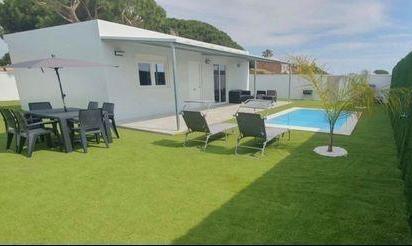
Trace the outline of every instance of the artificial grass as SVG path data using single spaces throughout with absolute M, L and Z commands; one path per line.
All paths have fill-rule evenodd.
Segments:
M 364 116 L 351 136 L 336 136 L 336 144 L 349 150 L 349 157 L 334 159 L 319 156 L 312 152 L 314 147 L 327 143 L 327 134 L 293 131 L 291 140 L 268 146 L 265 157 L 258 159 L 252 158 L 246 153 L 236 157 L 233 153 L 235 137 L 231 136 L 227 143 L 217 140 L 212 142 L 205 153 L 194 145 L 182 148 L 183 136 L 168 136 L 128 130 L 120 130 L 121 139 L 117 140 L 107 149 L 102 145 L 92 144 L 87 155 L 79 151 L 67 154 L 45 148 L 35 151 L 32 159 L 4 150 L 5 135 L 0 133 L 0 197 L 0 243 L 366 243 L 412 243 L 407 219 L 403 183 L 400 177 L 392 135 L 388 120 L 380 109 L 372 116 Z M 317 102 L 296 102 L 276 110 L 294 106 L 316 106 Z

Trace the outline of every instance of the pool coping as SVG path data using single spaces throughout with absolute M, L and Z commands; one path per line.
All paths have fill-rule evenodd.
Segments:
M 361 115 L 354 112 L 353 113 L 348 119 L 344 126 L 340 129 L 334 131 L 334 134 L 341 135 L 347 135 L 347 136 L 351 135 L 355 128 L 360 117 L 360 116 Z M 329 133 L 329 131 L 326 131 L 319 128 L 307 127 L 295 126 L 291 125 L 275 124 L 266 123 L 267 127 L 272 127 L 287 128 L 289 129 L 307 131 L 325 133 Z M 325 110 L 321 108 L 294 107 L 291 108 L 287 109 L 271 115 L 267 116 L 266 119 L 267 120 L 280 116 L 299 109 L 316 110 Z

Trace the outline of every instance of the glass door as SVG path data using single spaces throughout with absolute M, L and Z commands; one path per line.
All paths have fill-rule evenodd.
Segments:
M 214 67 L 214 92 L 215 102 L 226 102 L 226 69 L 225 65 L 221 65 L 215 64 Z

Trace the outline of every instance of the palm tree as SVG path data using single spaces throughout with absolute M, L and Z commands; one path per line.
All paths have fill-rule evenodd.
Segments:
M 375 92 L 369 85 L 367 80 L 367 76 L 363 75 L 349 75 L 344 83 L 337 86 L 333 86 L 325 80 L 323 76 L 318 73 L 320 66 L 318 66 L 314 60 L 304 57 L 297 57 L 293 59 L 300 75 L 304 78 L 309 81 L 321 100 L 322 106 L 326 114 L 329 125 L 329 141 L 327 151 L 329 152 L 333 152 L 334 137 L 335 124 L 339 118 L 354 112 L 360 113 L 363 111 L 369 111 L 372 107 L 374 102 Z

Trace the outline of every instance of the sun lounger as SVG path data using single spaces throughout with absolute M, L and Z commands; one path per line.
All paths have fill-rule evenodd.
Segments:
M 203 148 L 206 149 L 210 138 L 211 137 L 218 134 L 223 133 L 225 134 L 225 140 L 227 140 L 227 135 L 228 131 L 236 127 L 236 124 L 228 123 L 222 123 L 208 124 L 204 114 L 199 111 L 195 111 L 184 110 L 182 113 L 183 118 L 189 130 L 186 133 L 184 147 L 188 141 L 188 135 L 194 132 L 200 132 L 205 133 L 205 140 L 193 139 L 189 141 L 195 141 L 202 142 L 205 144 Z
M 264 155 L 264 151 L 268 143 L 281 137 L 288 132 L 290 140 L 290 133 L 289 129 L 284 128 L 266 127 L 265 125 L 264 118 L 259 114 L 253 113 L 249 113 L 239 112 L 235 115 L 238 125 L 240 134 L 237 139 L 235 151 L 235 154 L 238 154 L 238 148 L 245 148 L 261 150 L 262 156 Z M 261 148 L 253 146 L 240 145 L 241 140 L 247 137 L 253 137 L 259 139 L 263 141 L 262 147 Z

